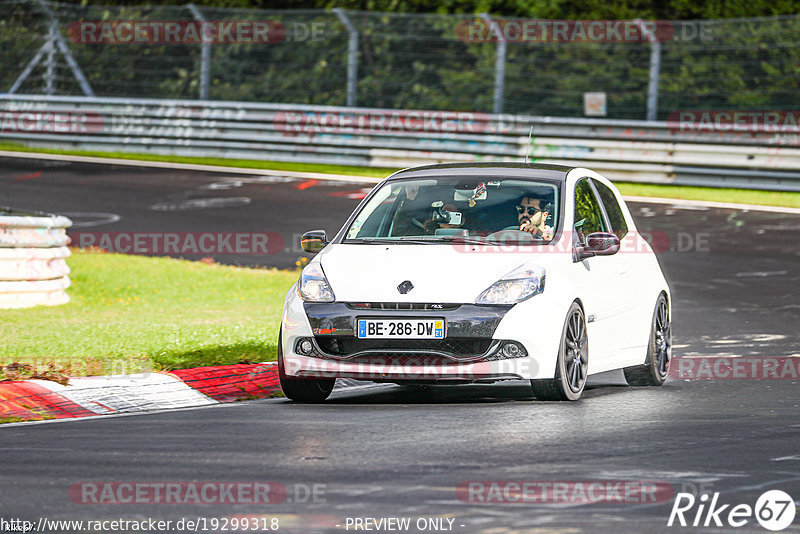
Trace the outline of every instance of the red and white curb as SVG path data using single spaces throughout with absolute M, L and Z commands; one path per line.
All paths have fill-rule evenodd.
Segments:
M 0 421 L 79 418 L 94 416 L 193 407 L 276 396 L 280 391 L 277 366 L 273 363 L 204 367 L 166 372 L 71 378 L 66 386 L 48 380 L 0 381 Z
M 66 386 L 47 380 L 31 380 L 30 382 L 64 399 L 64 406 L 77 406 L 96 415 L 145 411 L 168 408 L 180 408 L 217 403 L 217 401 L 198 392 L 174 376 L 158 373 L 150 373 L 141 377 L 120 376 L 76 378 L 70 380 L 70 384 Z
M 70 378 L 67 386 L 46 380 L 0 381 L 0 422 L 10 422 L 49 419 L 64 419 L 192 407 L 272 397 L 281 392 L 276 364 L 271 362 L 258 364 L 240 364 L 195 368 L 166 372 Z M 361 388 L 376 384 L 356 380 L 338 379 L 335 390 Z

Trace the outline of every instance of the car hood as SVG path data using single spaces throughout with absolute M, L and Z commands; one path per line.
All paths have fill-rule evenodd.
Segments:
M 454 245 L 376 245 L 330 244 L 320 253 L 315 261 L 319 261 L 337 300 L 347 302 L 425 302 L 458 303 L 474 302 L 480 293 L 503 276 L 523 263 L 535 263 L 546 268 L 548 254 L 533 252 L 499 252 Z M 398 285 L 407 280 L 415 287 L 406 294 L 398 292 Z

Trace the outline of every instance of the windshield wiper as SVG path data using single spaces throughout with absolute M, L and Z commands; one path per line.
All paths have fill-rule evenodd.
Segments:
M 358 238 L 348 239 L 343 242 L 346 244 L 425 244 L 450 243 L 461 243 L 471 245 L 482 245 L 499 246 L 511 244 L 542 244 L 547 242 L 538 243 L 534 243 L 527 241 L 506 241 L 488 240 L 485 238 L 481 238 L 466 236 L 444 235 L 437 235 L 428 237 L 409 237 L 387 238 Z
M 458 243 L 481 245 L 490 245 L 496 243 L 493 241 L 488 241 L 484 239 L 480 239 L 472 237 L 466 236 L 441 235 L 436 237 L 435 241 L 439 242 Z
M 480 245 L 498 246 L 515 245 L 544 245 L 549 244 L 552 240 L 524 240 L 520 239 L 514 240 L 501 240 L 493 239 L 446 235 L 448 236 L 438 236 L 444 241 L 449 242 L 469 244 Z
M 400 244 L 404 243 L 411 244 L 434 244 L 438 241 L 424 238 L 404 237 L 400 237 L 398 238 L 356 238 L 345 240 L 345 244 Z

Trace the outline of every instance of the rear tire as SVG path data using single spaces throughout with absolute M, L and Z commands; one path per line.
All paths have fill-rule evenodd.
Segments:
M 325 401 L 331 393 L 335 384 L 336 378 L 326 379 L 300 379 L 288 377 L 285 373 L 282 346 L 282 337 L 279 333 L 278 344 L 278 353 L 277 358 L 280 384 L 285 396 L 291 400 L 296 402 L 307 403 L 320 403 Z
M 555 379 L 539 379 L 531 380 L 531 384 L 534 395 L 538 400 L 548 401 L 577 400 L 581 397 L 586 382 L 588 369 L 588 339 L 584 314 L 577 302 L 573 302 L 569 310 L 562 332 L 555 372 Z
M 671 324 L 668 305 L 665 295 L 661 294 L 658 299 L 654 310 L 645 364 L 624 368 L 624 373 L 627 383 L 631 386 L 660 386 L 666 381 L 672 356 L 672 343 Z

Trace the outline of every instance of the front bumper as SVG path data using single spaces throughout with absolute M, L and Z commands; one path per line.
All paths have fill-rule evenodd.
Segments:
M 500 380 L 523 379 L 528 373 L 523 370 L 529 359 L 523 344 L 513 339 L 497 339 L 494 335 L 501 321 L 514 306 L 480 306 L 472 304 L 366 303 L 304 303 L 298 299 L 287 299 L 283 329 L 283 353 L 286 374 L 299 378 L 353 378 L 377 381 L 429 383 L 492 382 Z M 443 318 L 447 325 L 447 338 L 439 340 L 359 340 L 354 334 L 357 318 L 385 318 Z
M 412 383 L 489 383 L 505 380 L 517 380 L 524 379 L 523 374 L 507 360 L 491 362 L 479 362 L 444 366 L 422 362 L 390 363 L 375 361 L 361 362 L 334 361 L 295 355 L 285 356 L 285 367 L 287 374 L 296 378 L 350 378 L 377 382 Z
M 513 305 L 481 306 L 473 304 L 422 303 L 350 303 L 335 302 L 331 303 L 303 303 L 303 308 L 314 336 L 353 336 L 357 318 L 377 318 L 381 317 L 404 318 L 444 318 L 447 323 L 447 337 L 462 338 L 491 338 L 500 322 Z

